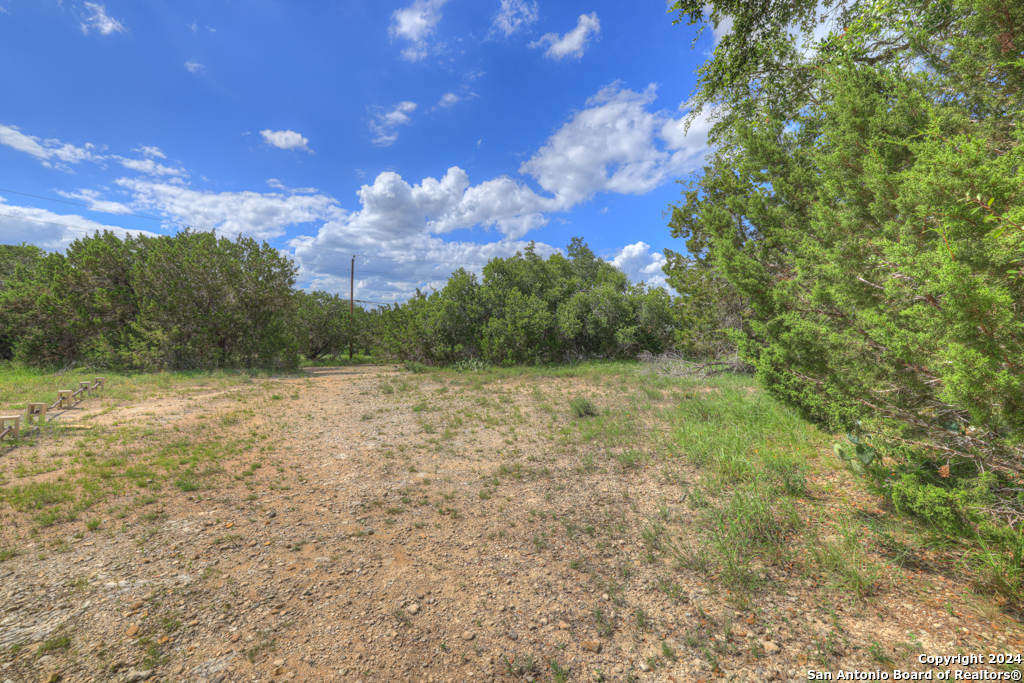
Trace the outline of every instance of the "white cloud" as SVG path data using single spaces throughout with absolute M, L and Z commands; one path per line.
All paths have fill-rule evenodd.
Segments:
M 184 65 L 187 70 L 191 73 L 199 73 L 205 71 L 205 67 L 203 64 L 193 61 L 187 61 Z
M 133 149 L 132 151 L 140 152 L 146 156 L 164 159 L 167 157 L 158 147 L 152 146 L 141 145 L 138 147 Z
M 538 20 L 538 5 L 536 1 L 532 2 L 525 0 L 500 0 L 500 9 L 493 21 L 489 36 L 501 31 L 506 38 Z
M 591 35 L 597 36 L 600 32 L 600 22 L 595 11 L 591 13 L 579 16 L 577 26 L 560 38 L 557 33 L 547 33 L 538 40 L 530 43 L 528 47 L 533 48 L 548 46 L 545 56 L 558 60 L 568 57 L 581 58 L 589 42 Z
M 43 139 L 22 133 L 17 126 L 7 126 L 0 124 L 0 144 L 9 146 L 16 150 L 29 154 L 41 160 L 44 166 L 68 172 L 73 172 L 67 164 L 77 164 L 83 161 L 101 162 L 106 158 L 91 151 L 97 148 L 93 144 L 87 143 L 82 147 L 77 147 L 69 143 L 63 143 L 55 139 Z
M 165 181 L 136 178 L 119 178 L 116 184 L 133 193 L 132 205 L 137 210 L 154 212 L 180 223 L 204 230 L 215 228 L 230 233 L 241 232 L 250 237 L 267 238 L 280 236 L 287 226 L 328 220 L 340 214 L 336 200 L 323 194 L 286 196 L 278 193 L 264 194 L 250 191 L 217 193 L 198 191 L 187 186 L 183 181 L 176 179 Z
M 442 16 L 439 10 L 448 0 L 416 0 L 408 7 L 396 10 L 392 13 L 392 23 L 389 28 L 389 32 L 392 38 L 398 37 L 409 40 L 412 44 L 401 52 L 402 57 L 410 61 L 417 61 L 426 57 L 430 50 L 427 38 L 431 35 Z
M 116 159 L 123 167 L 149 175 L 166 176 L 186 177 L 187 174 L 183 168 L 173 168 L 165 166 L 151 159 L 130 159 L 114 155 L 110 158 Z
M 286 186 L 277 179 L 272 178 L 267 181 L 268 186 L 286 192 L 291 193 L 312 194 L 321 191 L 317 188 L 312 187 L 300 188 L 291 188 Z
M 88 189 L 80 189 L 73 192 L 69 192 L 61 190 L 56 190 L 57 194 L 69 199 L 76 199 L 85 202 L 90 208 L 101 211 L 107 211 L 125 213 L 133 213 L 132 209 L 124 204 L 119 202 L 103 199 L 99 191 Z
M 609 261 L 628 275 L 631 281 L 635 282 L 644 281 L 652 287 L 666 287 L 666 280 L 661 269 L 666 262 L 664 255 L 658 252 L 650 253 L 650 245 L 641 241 L 634 244 L 626 246 L 620 250 L 615 257 Z
M 105 5 L 86 2 L 84 7 L 91 13 L 80 26 L 83 33 L 87 35 L 91 30 L 95 30 L 103 35 L 108 35 L 115 32 L 123 32 L 125 28 L 122 23 L 108 16 L 105 10 Z
M 123 238 L 127 233 L 138 234 L 155 234 L 144 231 L 133 230 L 128 231 L 118 227 L 96 222 L 74 214 L 59 214 L 43 209 L 9 205 L 4 198 L 0 196 L 0 244 L 16 244 L 27 242 L 51 251 L 63 250 L 73 241 L 89 235 L 96 231 L 110 230 Z
M 451 92 L 450 92 L 443 95 L 439 101 L 438 106 L 449 108 L 453 106 L 458 103 L 461 99 L 460 97 Z
M 308 139 L 295 132 L 290 130 L 280 131 L 274 131 L 267 129 L 260 132 L 265 142 L 275 147 L 282 149 L 301 149 L 311 153 L 313 152 L 308 146 Z
M 417 103 L 409 101 L 404 101 L 394 105 L 390 110 L 383 110 L 379 108 L 373 119 L 369 123 L 369 129 L 376 136 L 373 140 L 374 144 L 385 146 L 391 145 L 396 141 L 398 136 L 396 129 L 399 125 L 407 125 L 411 123 L 410 115 L 417 107 Z
M 520 172 L 533 176 L 543 189 L 555 195 L 559 205 L 565 209 L 584 201 L 599 192 L 613 192 L 621 194 L 643 194 L 655 188 L 674 175 L 679 175 L 695 168 L 707 150 L 706 134 L 709 126 L 704 119 L 695 122 L 688 136 L 683 134 L 684 117 L 674 118 L 663 112 L 652 112 L 647 109 L 656 99 L 656 88 L 653 84 L 640 94 L 611 84 L 586 101 L 589 107 L 577 113 L 551 136 L 537 152 L 520 166 Z
M 734 23 L 733 17 L 728 15 L 719 20 L 718 24 L 712 27 L 713 29 L 713 37 L 714 45 L 717 46 L 722 40 L 722 39 L 732 31 Z

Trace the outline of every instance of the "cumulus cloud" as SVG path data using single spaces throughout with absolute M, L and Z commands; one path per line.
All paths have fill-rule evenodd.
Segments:
M 140 145 L 139 147 L 133 149 L 133 151 L 139 152 L 148 157 L 151 157 L 165 159 L 166 155 L 157 147 L 153 146 Z
M 600 22 L 595 11 L 591 13 L 580 15 L 576 27 L 560 37 L 557 33 L 547 33 L 536 41 L 529 43 L 530 48 L 546 47 L 545 56 L 557 60 L 569 57 L 581 58 L 592 36 L 597 36 L 600 32 Z
M 401 38 L 411 42 L 410 46 L 402 50 L 402 57 L 410 61 L 417 61 L 427 56 L 431 50 L 427 40 L 442 17 L 440 9 L 448 0 L 416 0 L 408 7 L 396 10 L 392 13 L 392 22 L 389 28 L 389 32 L 392 38 Z
M 154 234 L 144 231 L 128 230 L 94 221 L 72 214 L 59 214 L 43 209 L 8 204 L 4 198 L 0 196 L 0 244 L 16 244 L 27 242 L 51 251 L 63 250 L 73 241 L 97 231 L 109 230 L 122 237 L 129 233 L 134 234 Z
M 193 61 L 187 61 L 184 65 L 187 70 L 191 73 L 197 73 L 204 72 L 205 68 L 203 64 Z
M 94 152 L 96 146 L 88 142 L 82 147 L 77 147 L 69 143 L 63 143 L 55 139 L 43 139 L 22 133 L 18 127 L 0 124 L 0 144 L 9 146 L 16 150 L 29 154 L 40 160 L 44 166 L 68 172 L 73 172 L 67 164 L 77 164 L 83 161 L 101 162 L 105 157 Z
M 340 214 L 336 200 L 323 194 L 286 196 L 278 193 L 261 193 L 249 191 L 213 193 L 192 189 L 179 179 L 165 181 L 140 178 L 120 178 L 115 183 L 133 194 L 132 206 L 136 209 L 154 212 L 169 219 L 204 230 L 216 229 L 231 233 L 239 233 L 258 238 L 269 238 L 281 235 L 287 226 L 329 220 Z
M 443 95 L 437 105 L 445 108 L 449 108 L 453 106 L 458 103 L 461 99 L 460 97 L 451 92 L 450 92 Z
M 492 23 L 491 31 L 489 35 L 493 35 L 499 32 L 507 37 L 537 21 L 538 17 L 538 5 L 536 1 L 530 2 L 523 0 L 500 0 L 500 8 Z
M 383 146 L 389 146 L 397 140 L 398 135 L 396 130 L 399 125 L 407 125 L 412 122 L 409 116 L 417 107 L 416 102 L 404 101 L 395 105 L 390 109 L 377 108 L 373 118 L 369 123 L 369 128 L 375 137 L 372 143 Z
M 115 32 L 124 32 L 125 28 L 122 23 L 108 16 L 105 10 L 105 5 L 87 2 L 83 4 L 90 14 L 80 26 L 84 34 L 88 35 L 92 29 L 103 35 L 108 35 Z
M 612 84 L 600 90 L 553 132 L 519 169 L 522 179 L 501 176 L 472 183 L 467 172 L 455 165 L 440 177 L 425 177 L 417 183 L 389 170 L 360 187 L 356 210 L 344 210 L 336 199 L 313 188 L 291 188 L 275 178 L 267 181 L 270 192 L 208 192 L 191 188 L 183 172 L 160 174 L 157 160 L 166 158 L 158 148 L 139 147 L 145 159 L 109 158 L 148 175 L 116 180 L 116 185 L 129 199 L 108 203 L 101 194 L 82 191 L 75 195 L 91 206 L 160 216 L 174 223 L 268 239 L 281 236 L 290 225 L 312 234 L 290 240 L 302 264 L 304 283 L 337 292 L 344 288 L 349 260 L 329 250 L 447 262 L 443 265 L 387 260 L 357 263 L 358 298 L 374 301 L 402 301 L 423 286 L 442 286 L 449 273 L 460 264 L 482 264 L 496 256 L 508 256 L 523 248 L 527 234 L 600 193 L 640 194 L 698 166 L 707 148 L 706 134 L 709 125 L 704 111 L 686 134 L 683 114 L 655 109 L 656 86 L 637 92 Z M 55 140 L 40 140 L 11 127 L 0 127 L 0 141 L 46 162 L 94 156 L 93 145 L 78 149 Z M 665 259 L 641 241 L 623 248 L 610 260 L 633 278 L 657 286 L 665 285 L 660 269 Z M 378 113 L 370 127 L 382 144 L 394 141 L 395 127 L 408 124 L 416 103 L 404 102 Z M 493 234 L 493 241 L 469 240 L 457 231 L 480 228 Z M 549 255 L 555 248 L 541 244 L 538 251 Z
M 645 194 L 673 176 L 695 169 L 708 149 L 706 135 L 710 126 L 704 118 L 695 122 L 688 134 L 684 134 L 684 117 L 675 118 L 664 112 L 650 111 L 648 107 L 656 100 L 656 86 L 652 85 L 640 93 L 611 84 L 587 100 L 588 108 L 578 112 L 551 136 L 531 158 L 520 165 L 520 172 L 533 176 L 543 189 L 555 195 L 559 205 L 568 208 L 600 192 L 613 192 L 621 194 Z
M 277 131 L 268 129 L 260 131 L 260 133 L 266 143 L 271 145 L 280 149 L 301 149 L 312 153 L 312 151 L 308 146 L 308 139 L 291 130 Z
M 183 168 L 172 168 L 159 163 L 150 158 L 144 159 L 131 159 L 114 155 L 110 158 L 117 160 L 124 167 L 144 174 L 162 176 L 184 177 L 188 175 Z
M 653 287 L 666 287 L 666 282 L 662 268 L 666 261 L 664 254 L 657 252 L 651 253 L 648 243 L 641 241 L 634 244 L 623 247 L 610 262 L 628 275 L 631 281 L 636 282 L 643 281 Z
M 122 203 L 105 199 L 100 192 L 90 189 L 84 189 L 68 192 L 70 191 L 56 190 L 57 194 L 68 199 L 78 200 L 85 203 L 89 208 L 99 211 L 126 213 L 133 213 L 131 208 Z

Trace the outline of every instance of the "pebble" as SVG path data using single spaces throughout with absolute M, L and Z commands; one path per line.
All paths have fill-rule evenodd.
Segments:
M 138 632 L 139 628 L 137 624 L 132 624 L 127 631 L 127 637 L 131 638 L 136 636 Z
M 276 517 L 277 514 L 275 510 L 268 510 L 266 514 L 267 518 L 272 518 Z
M 470 641 L 474 639 L 475 638 L 475 634 L 473 632 L 469 631 L 464 631 L 461 636 L 463 640 Z
M 417 614 L 420 610 L 419 604 L 414 603 L 407 607 L 408 613 L 413 615 Z
M 518 638 L 518 634 L 516 632 L 512 631 L 508 631 L 506 634 L 509 639 L 515 642 Z
M 594 653 L 600 653 L 602 647 L 600 641 L 581 641 L 580 645 L 584 649 Z
M 567 630 L 570 628 L 569 624 L 564 621 L 560 621 L 558 624 L 558 628 L 562 630 Z
M 135 683 L 149 679 L 152 675 L 152 670 L 131 670 L 126 676 L 127 683 Z
M 779 646 L 775 643 L 771 641 L 763 641 L 763 640 L 759 642 L 764 649 L 765 653 L 770 655 L 777 654 L 780 650 Z
M 131 609 L 134 611 L 135 610 L 141 609 L 144 605 L 144 604 L 143 600 L 138 600 L 131 605 Z

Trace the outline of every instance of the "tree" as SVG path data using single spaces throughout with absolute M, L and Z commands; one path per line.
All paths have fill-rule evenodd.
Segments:
M 807 18 L 811 3 L 713 2 L 712 17 L 733 13 L 737 27 L 704 68 L 697 101 L 722 103 L 716 134 L 720 146 L 689 184 L 673 218 L 673 230 L 707 252 L 707 260 L 749 306 L 742 325 L 740 352 L 756 366 L 760 382 L 772 393 L 827 428 L 874 431 L 891 443 L 931 456 L 925 467 L 934 473 L 950 462 L 1007 470 L 1024 469 L 1024 364 L 1024 297 L 1019 264 L 1024 246 L 1024 185 L 1020 127 L 1024 89 L 1024 6 L 999 0 L 962 0 L 954 2 L 858 3 L 844 8 L 838 28 L 810 58 L 797 53 L 791 38 L 783 36 L 755 45 L 759 31 Z M 681 2 L 675 5 L 695 19 L 697 3 Z M 686 278 L 687 268 L 676 262 L 669 275 Z

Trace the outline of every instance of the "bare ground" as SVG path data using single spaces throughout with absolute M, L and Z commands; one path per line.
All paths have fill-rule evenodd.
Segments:
M 885 584 L 861 598 L 817 578 L 799 563 L 757 565 L 757 589 L 736 594 L 724 588 L 715 572 L 681 569 L 650 535 L 661 519 L 676 543 L 686 545 L 698 515 L 686 498 L 703 473 L 675 454 L 656 415 L 670 400 L 637 411 L 622 442 L 642 442 L 646 458 L 623 465 L 606 441 L 581 438 L 565 405 L 583 391 L 597 403 L 625 411 L 636 408 L 613 387 L 581 378 L 514 378 L 484 383 L 368 367 L 307 370 L 303 377 L 258 381 L 215 391 L 200 389 L 167 393 L 127 405 L 96 399 L 58 417 L 90 427 L 0 450 L 0 484 L 60 482 L 74 476 L 74 451 L 128 452 L 170 449 L 174 458 L 190 447 L 167 442 L 168 434 L 200 444 L 224 442 L 226 455 L 188 471 L 197 476 L 143 474 L 72 520 L 39 527 L 38 512 L 3 503 L 0 543 L 0 681 L 413 681 L 615 681 L 808 680 L 808 671 L 1003 671 L 1002 666 L 919 665 L 919 655 L 1020 653 L 1021 629 L 1001 605 L 971 591 L 967 580 L 947 570 L 948 557 L 919 551 L 916 570 L 888 567 Z M 820 467 L 800 508 L 809 517 L 825 517 L 855 500 L 864 515 L 884 514 L 841 470 Z

